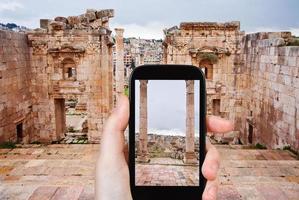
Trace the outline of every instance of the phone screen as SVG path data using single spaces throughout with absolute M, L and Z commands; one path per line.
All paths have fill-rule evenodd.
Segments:
M 200 94 L 199 80 L 135 80 L 135 186 L 199 186 L 199 155 L 200 145 L 199 138 Z

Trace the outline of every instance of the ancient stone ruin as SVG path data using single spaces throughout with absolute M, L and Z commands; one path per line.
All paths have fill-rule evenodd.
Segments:
M 246 144 L 255 144 L 259 143 L 265 145 L 270 148 L 290 148 L 299 151 L 299 46 L 293 46 L 295 38 L 288 32 L 278 32 L 258 33 L 245 35 L 245 33 L 240 31 L 240 22 L 217 23 L 197 22 L 186 22 L 180 24 L 180 28 L 176 26 L 165 30 L 163 62 L 166 64 L 191 64 L 201 68 L 205 74 L 207 82 L 207 114 L 211 114 L 221 116 L 229 119 L 235 122 L 235 132 L 219 138 L 222 140 L 232 140 Z
M 103 124 L 115 103 L 117 94 L 123 93 L 124 77 L 125 70 L 124 59 L 123 29 L 116 29 L 115 41 L 111 36 L 112 32 L 109 28 L 109 19 L 114 16 L 114 10 L 97 10 L 89 9 L 83 14 L 78 16 L 58 17 L 52 20 L 46 19 L 40 19 L 40 28 L 25 33 L 19 33 L 0 30 L 0 142 L 7 141 L 27 143 L 34 142 L 51 142 L 61 140 L 66 132 L 74 129 L 77 122 L 80 124 L 77 129 L 86 134 L 90 142 L 99 142 Z M 216 23 L 206 22 L 182 22 L 179 27 L 175 26 L 164 30 L 165 36 L 163 43 L 163 64 L 191 64 L 201 68 L 205 74 L 207 81 L 207 113 L 227 118 L 235 122 L 235 131 L 224 136 L 215 137 L 217 141 L 250 144 L 260 143 L 271 148 L 291 148 L 298 151 L 299 147 L 299 46 L 292 46 L 294 39 L 290 32 L 278 32 L 247 34 L 241 31 L 239 22 Z M 142 106 L 140 122 L 145 121 L 140 130 L 140 139 L 146 141 L 147 128 L 146 123 L 146 106 Z M 139 154 L 141 160 L 147 161 L 147 148 L 144 144 L 140 149 L 144 152 Z M 192 138 L 194 134 L 187 127 L 188 145 L 193 146 Z M 139 92 L 146 103 L 146 82 L 140 84 L 144 91 Z M 73 127 L 66 127 L 66 121 L 76 119 Z M 113 45 L 115 50 L 115 69 L 113 68 L 112 51 Z M 144 63 L 144 52 L 140 52 L 140 64 Z
M 8 141 L 28 143 L 37 141 L 42 142 L 58 141 L 63 138 L 66 131 L 66 104 L 71 98 L 76 100 L 75 110 L 86 112 L 86 118 L 82 127 L 87 133 L 89 142 L 99 142 L 103 124 L 113 106 L 113 77 L 112 58 L 112 48 L 114 44 L 109 27 L 109 19 L 114 16 L 114 10 L 98 10 L 88 9 L 85 14 L 77 16 L 57 17 L 53 20 L 41 19 L 39 28 L 25 34 L 6 31 L 0 31 L 0 78 L 1 82 L 0 97 L 0 142 Z

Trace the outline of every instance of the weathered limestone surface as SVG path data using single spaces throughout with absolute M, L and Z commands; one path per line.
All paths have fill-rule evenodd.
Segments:
M 24 130 L 22 134 L 23 140 L 28 142 L 30 139 L 30 135 L 33 129 L 33 119 L 32 108 L 33 101 L 30 88 L 30 79 L 32 78 L 30 64 L 29 48 L 27 45 L 27 38 L 25 34 L 8 31 L 4 31 L 0 30 L 0 142 L 7 141 L 17 141 L 16 127 L 18 124 L 22 124 Z
M 90 142 L 99 142 L 104 121 L 108 117 L 113 105 L 113 83 L 112 50 L 113 42 L 108 25 L 109 20 L 114 14 L 113 10 L 103 10 L 99 11 L 88 9 L 85 14 L 79 16 L 63 17 L 57 17 L 53 20 L 41 20 L 41 28 L 22 34 L 6 32 L 1 31 L 0 61 L 1 87 L 1 106 L 0 141 L 16 141 L 16 126 L 19 122 L 23 122 L 23 137 L 22 142 L 31 142 L 35 141 L 48 142 L 60 140 L 65 135 L 65 100 L 74 97 L 78 99 L 78 109 L 86 111 L 88 115 L 87 119 L 88 125 L 88 138 Z
M 258 142 L 266 145 L 271 148 L 282 148 L 290 145 L 294 149 L 299 150 L 299 76 L 299 46 L 284 46 L 291 39 L 291 33 L 287 32 L 280 32 L 276 33 L 259 33 L 246 35 L 242 41 L 241 62 L 244 64 L 237 69 L 242 73 L 238 78 L 237 90 L 242 97 L 242 105 L 237 113 L 237 128 L 241 130 L 241 138 L 245 143 L 250 139 L 248 134 L 250 124 L 253 128 L 252 135 L 254 143 Z

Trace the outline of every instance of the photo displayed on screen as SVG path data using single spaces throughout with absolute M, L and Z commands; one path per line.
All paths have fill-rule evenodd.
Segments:
M 135 83 L 135 132 L 135 186 L 199 186 L 199 98 L 200 94 L 199 87 L 199 80 L 136 80 Z

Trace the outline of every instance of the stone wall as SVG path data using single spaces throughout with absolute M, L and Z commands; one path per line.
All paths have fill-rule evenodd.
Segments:
M 78 102 L 76 109 L 86 111 L 87 117 L 89 142 L 99 142 L 104 123 L 113 107 L 113 80 L 112 51 L 113 41 L 109 27 L 109 20 L 114 14 L 114 10 L 97 10 L 89 9 L 83 14 L 78 16 L 58 17 L 52 20 L 48 19 L 42 19 L 40 28 L 30 31 L 25 34 L 4 31 L 0 31 L 0 79 L 1 83 L 0 98 L 0 142 L 5 141 L 21 142 L 25 143 L 37 141 L 42 142 L 51 142 L 61 140 L 66 132 L 66 118 L 65 114 L 66 100 L 76 98 Z M 20 139 L 16 139 L 19 131 Z M 22 127 L 17 125 L 22 123 Z
M 276 33 L 259 33 L 246 35 L 242 40 L 242 50 L 240 59 L 242 63 L 236 70 L 239 74 L 237 77 L 237 89 L 242 100 L 239 106 L 236 119 L 236 129 L 240 131 L 241 140 L 245 143 L 252 141 L 253 144 L 260 143 L 272 148 L 281 148 L 289 146 L 294 149 L 299 150 L 299 54 L 299 46 L 286 46 L 291 40 L 291 33 L 287 32 L 278 32 Z
M 29 50 L 27 43 L 27 38 L 25 34 L 8 31 L 4 31 L 0 30 L 0 142 L 8 141 L 17 142 L 17 125 L 19 125 L 19 137 L 22 137 L 25 142 L 30 140 L 32 129 L 33 131 L 32 110 L 32 98 L 30 88 L 31 72 Z

